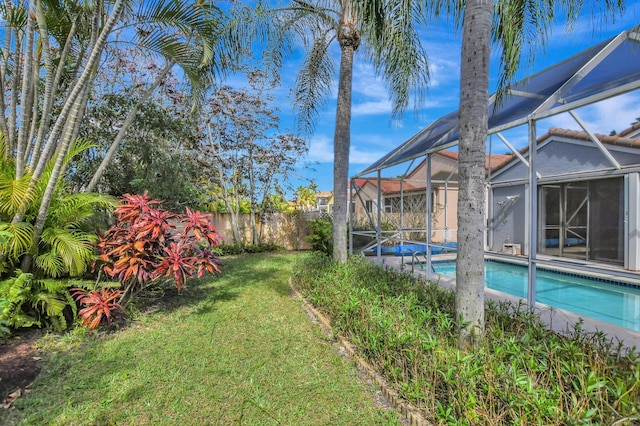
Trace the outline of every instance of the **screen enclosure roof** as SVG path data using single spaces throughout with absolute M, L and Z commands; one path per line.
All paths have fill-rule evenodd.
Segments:
M 564 61 L 511 85 L 504 94 L 501 100 L 497 102 L 495 94 L 490 97 L 489 114 L 489 135 L 508 129 L 525 124 L 530 120 L 537 120 L 590 104 L 640 88 L 640 26 L 636 26 L 611 39 L 598 44 Z M 458 110 L 440 118 L 397 147 L 361 172 L 356 177 L 363 176 L 410 160 L 424 155 L 457 145 L 458 141 Z

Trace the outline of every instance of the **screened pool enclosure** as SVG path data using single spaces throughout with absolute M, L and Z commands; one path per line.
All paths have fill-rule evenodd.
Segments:
M 511 86 L 498 104 L 492 96 L 489 108 L 489 132 L 486 161 L 486 251 L 517 256 L 529 262 L 528 303 L 534 305 L 536 265 L 563 260 L 577 262 L 600 262 L 633 271 L 640 271 L 640 122 L 615 134 L 601 135 L 613 129 L 590 129 L 580 115 L 582 108 L 636 91 L 640 88 L 640 27 L 635 27 Z M 351 179 L 350 247 L 353 252 L 372 252 L 380 259 L 385 250 L 400 254 L 423 252 L 427 272 L 431 271 L 431 254 L 455 250 L 456 236 L 457 169 L 458 111 L 440 118 Z M 567 113 L 575 124 L 574 130 L 552 128 L 549 118 Z M 529 141 L 523 149 L 517 149 L 515 141 L 524 136 Z M 416 199 L 424 200 L 424 204 L 414 203 Z

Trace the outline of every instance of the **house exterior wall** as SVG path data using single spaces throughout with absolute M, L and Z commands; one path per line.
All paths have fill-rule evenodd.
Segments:
M 587 239 L 587 259 L 605 262 L 619 264 L 623 259 L 625 268 L 631 270 L 640 270 L 640 197 L 640 180 L 636 171 L 640 165 L 640 142 L 637 147 L 608 144 L 604 145 L 612 156 L 619 162 L 623 169 L 617 169 L 593 142 L 551 135 L 547 140 L 539 141 L 536 162 L 539 175 L 538 190 L 544 186 L 579 187 L 581 182 L 585 183 L 584 187 L 593 188 L 594 193 L 588 196 L 590 201 L 589 215 L 590 239 Z M 528 181 L 529 168 L 519 160 L 515 160 L 497 172 L 491 178 L 488 217 L 488 248 L 493 251 L 502 251 L 504 244 L 520 244 L 522 253 L 526 255 L 527 229 L 526 219 L 528 215 L 525 187 Z M 624 189 L 621 185 L 618 199 L 611 193 L 596 193 L 600 179 L 612 179 L 617 176 L 625 179 Z M 622 258 L 602 252 L 607 246 L 602 246 L 607 229 L 616 229 L 614 236 L 619 243 L 618 253 L 624 253 Z M 609 223 L 615 212 L 603 211 L 613 206 L 602 202 L 609 196 L 619 201 L 611 202 L 623 207 L 617 222 Z M 558 255 L 572 257 L 576 254 L 565 248 L 566 253 L 561 250 Z M 540 211 L 535 211 L 534 219 L 540 221 Z M 538 248 L 540 253 L 551 245 Z M 599 201 L 591 202 L 592 197 L 599 197 Z M 624 167 L 634 167 L 626 173 Z M 542 206 L 538 198 L 538 207 Z M 541 224 L 537 223 L 539 232 Z
M 491 234 L 489 241 L 489 249 L 493 251 L 502 251 L 505 244 L 520 244 L 523 254 L 526 250 L 525 244 L 526 226 L 525 220 L 526 212 L 525 185 L 496 187 L 492 188 L 491 206 L 489 210 L 492 214 L 488 222 L 489 233 Z
M 377 214 L 375 206 L 377 205 L 377 187 L 366 181 L 358 191 L 359 195 L 356 195 L 354 190 L 353 197 L 353 201 L 354 205 L 353 210 L 355 221 L 368 220 L 365 212 L 366 204 L 369 201 L 372 207 L 370 214 Z
M 448 242 L 457 241 L 457 213 L 458 191 L 457 186 L 448 186 L 446 191 L 444 185 L 435 190 L 433 219 L 432 227 L 434 228 L 432 232 L 432 241 L 437 242 Z
M 457 165 L 457 161 L 456 160 L 436 153 L 431 156 L 431 172 L 432 176 L 442 172 L 449 172 L 456 169 Z M 407 179 L 416 182 L 426 182 L 426 161 L 422 161 L 408 176 Z

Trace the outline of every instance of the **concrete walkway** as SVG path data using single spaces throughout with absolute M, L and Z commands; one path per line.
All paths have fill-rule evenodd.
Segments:
M 582 316 L 572 312 L 540 303 L 536 303 L 535 312 L 550 329 L 562 334 L 572 330 L 577 323 L 582 319 L 582 329 L 591 332 L 601 332 L 605 334 L 617 344 L 618 340 L 623 342 L 626 348 L 635 348 L 640 350 L 640 332 L 591 318 Z M 413 271 L 414 275 L 431 280 L 443 287 L 455 290 L 455 279 L 442 276 L 431 271 L 431 274 L 419 267 L 412 267 L 411 263 L 412 259 L 408 256 L 404 258 L 404 265 L 400 256 L 381 256 L 382 264 L 392 268 L 407 271 Z M 515 304 L 521 303 L 526 304 L 527 300 L 512 295 L 487 288 L 485 288 L 485 300 L 504 301 L 509 301 Z M 447 254 L 443 255 L 436 255 L 431 258 L 435 261 L 455 260 L 455 254 Z M 367 256 L 366 260 L 377 264 L 377 256 Z M 574 271 L 584 273 L 584 267 Z M 609 279 L 616 279 L 615 274 L 610 274 Z M 561 269 L 568 269 L 565 264 Z

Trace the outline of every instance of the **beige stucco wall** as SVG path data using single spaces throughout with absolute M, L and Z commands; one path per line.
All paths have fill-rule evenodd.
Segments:
M 273 243 L 281 246 L 289 250 L 305 250 L 311 248 L 306 238 L 309 233 L 308 221 L 317 217 L 317 214 L 300 212 L 290 213 L 278 213 L 270 214 L 264 217 L 262 225 L 261 242 L 266 243 Z M 213 224 L 225 243 L 234 244 L 233 233 L 230 219 L 228 214 L 222 214 L 218 213 L 213 215 L 211 222 Z M 248 214 L 242 214 L 239 218 L 239 228 L 245 244 L 251 242 L 251 233 L 250 218 Z
M 458 189 L 449 187 L 446 191 L 442 188 L 437 189 L 435 198 L 436 212 L 434 216 L 432 238 L 433 242 L 452 241 L 457 241 L 457 211 Z

